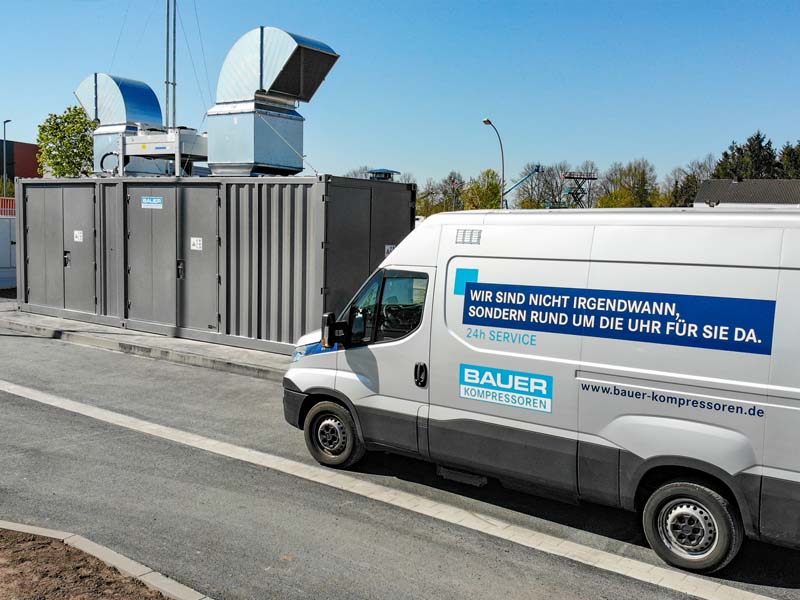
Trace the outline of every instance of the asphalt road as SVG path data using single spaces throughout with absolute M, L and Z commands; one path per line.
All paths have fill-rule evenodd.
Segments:
M 657 588 L 331 488 L 155 438 L 2 393 L 0 405 L 0 518 L 75 532 L 106 545 L 217 599 L 324 596 L 334 598 L 508 597 L 541 598 L 654 598 L 679 597 Z M 283 423 L 280 387 L 263 381 L 92 349 L 0 331 L 0 378 L 175 428 L 313 464 L 306 451 L 300 432 Z M 376 453 L 366 460 L 357 476 L 652 564 L 661 564 L 644 544 L 636 515 L 591 505 L 574 506 L 509 491 L 493 484 L 479 490 L 438 479 L 431 464 Z M 800 598 L 800 553 L 749 542 L 738 559 L 717 577 L 720 582 L 778 598 Z

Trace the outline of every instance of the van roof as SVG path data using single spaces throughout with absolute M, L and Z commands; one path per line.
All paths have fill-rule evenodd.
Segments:
M 800 210 L 785 207 L 749 209 L 731 207 L 701 208 L 618 208 L 596 209 L 541 209 L 519 210 L 481 210 L 439 213 L 427 218 L 421 225 L 473 224 L 478 225 L 506 225 L 511 226 L 557 224 L 582 225 L 654 225 L 768 227 L 800 227 Z

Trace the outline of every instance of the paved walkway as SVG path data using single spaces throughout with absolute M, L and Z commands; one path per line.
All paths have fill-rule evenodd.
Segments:
M 22 312 L 17 311 L 14 301 L 0 301 L 0 327 L 37 336 L 53 338 L 68 342 L 188 365 L 209 368 L 221 371 L 276 381 L 280 381 L 290 364 L 290 356 L 258 350 L 254 350 L 140 332 L 101 325 Z

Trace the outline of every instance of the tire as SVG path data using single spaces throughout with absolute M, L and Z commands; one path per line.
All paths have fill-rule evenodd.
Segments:
M 347 469 L 357 463 L 364 455 L 366 451 L 364 444 L 359 438 L 353 417 L 347 409 L 333 402 L 323 401 L 313 406 L 308 413 L 304 422 L 304 434 L 307 447 L 313 458 L 322 465 L 342 469 Z
M 661 486 L 650 496 L 645 505 L 642 517 L 644 531 L 650 546 L 662 560 L 676 567 L 702 573 L 710 573 L 723 568 L 737 555 L 744 538 L 744 528 L 736 505 L 712 489 L 702 484 L 685 481 L 674 481 Z

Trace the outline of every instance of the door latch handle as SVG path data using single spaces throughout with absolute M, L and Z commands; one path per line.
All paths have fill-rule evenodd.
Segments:
M 185 271 L 185 261 L 182 259 L 178 259 L 177 262 L 177 279 L 181 280 L 184 279 Z
M 63 265 L 65 268 L 70 267 L 71 261 L 71 252 L 69 251 L 64 251 L 63 260 Z
M 415 384 L 419 387 L 424 388 L 427 383 L 427 365 L 421 362 L 415 364 L 414 369 L 414 376 Z

